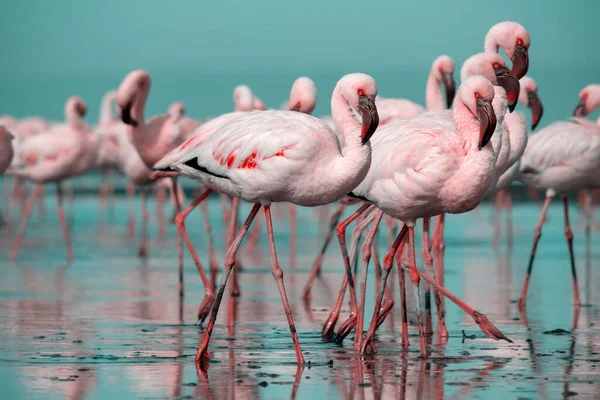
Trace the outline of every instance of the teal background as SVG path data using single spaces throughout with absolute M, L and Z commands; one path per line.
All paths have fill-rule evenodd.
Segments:
M 482 50 L 484 36 L 491 25 L 502 20 L 517 20 L 528 29 L 532 37 L 530 76 L 537 80 L 546 111 L 542 125 L 570 115 L 576 103 L 579 90 L 587 84 L 598 80 L 600 57 L 597 48 L 600 35 L 597 25 L 600 3 L 596 0 L 583 0 L 575 3 L 543 0 L 488 2 L 471 0 L 458 2 L 441 1 L 405 2 L 396 0 L 376 1 L 316 1 L 289 2 L 278 0 L 265 0 L 248 2 L 223 0 L 210 2 L 185 0 L 171 2 L 140 0 L 116 1 L 32 0 L 4 2 L 0 16 L 0 113 L 22 117 L 35 114 L 60 121 L 65 99 L 74 93 L 84 97 L 91 110 L 89 120 L 95 121 L 101 96 L 105 90 L 116 87 L 128 71 L 137 68 L 147 69 L 154 79 L 148 106 L 148 115 L 164 111 L 172 101 L 183 100 L 190 116 L 200 118 L 227 112 L 232 108 L 231 91 L 236 84 L 245 83 L 271 107 L 278 107 L 287 97 L 292 81 L 300 75 L 310 76 L 316 81 L 320 96 L 316 115 L 328 114 L 330 92 L 337 79 L 344 73 L 359 71 L 369 73 L 377 79 L 381 94 L 390 97 L 404 97 L 423 103 L 425 82 L 432 59 L 444 52 L 459 64 L 469 55 Z

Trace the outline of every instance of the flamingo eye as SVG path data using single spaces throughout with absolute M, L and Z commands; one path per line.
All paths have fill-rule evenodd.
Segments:
M 475 94 L 475 98 L 477 99 L 481 98 L 481 96 L 477 91 Z
M 518 38 L 516 42 L 517 45 L 519 46 L 523 46 L 523 40 L 520 38 Z
M 362 89 L 358 89 L 358 96 L 363 97 L 361 96 L 365 96 L 364 90 Z
M 499 69 L 500 67 L 499 63 L 498 62 L 494 62 L 496 63 L 493 63 L 493 68 L 495 69 Z

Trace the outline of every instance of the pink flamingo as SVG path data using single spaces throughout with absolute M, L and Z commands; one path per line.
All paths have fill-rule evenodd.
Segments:
M 520 179 L 526 185 L 537 190 L 546 190 L 546 198 L 534 231 L 532 248 L 527 272 L 519 301 L 519 308 L 524 312 L 528 289 L 537 247 L 550 202 L 557 193 L 564 193 L 563 197 L 565 233 L 569 251 L 574 294 L 575 311 L 578 315 L 580 304 L 580 297 L 573 248 L 573 236 L 570 226 L 568 207 L 568 198 L 565 193 L 576 190 L 600 188 L 600 176 L 598 172 L 600 168 L 600 126 L 593 123 L 582 123 L 578 121 L 558 121 L 531 135 L 526 149 L 521 161 L 521 171 Z M 596 89 L 586 91 L 575 110 L 575 115 L 580 115 L 600 105 L 600 84 Z
M 174 170 L 181 174 L 201 181 L 211 190 L 222 191 L 254 204 L 250 214 L 226 254 L 226 267 L 211 313 L 210 319 L 195 357 L 198 362 L 206 358 L 208 346 L 228 277 L 234 265 L 236 253 L 251 223 L 261 206 L 264 210 L 269 239 L 272 269 L 285 309 L 299 365 L 304 363 L 283 281 L 283 273 L 278 264 L 274 240 L 270 208 L 271 202 L 287 201 L 299 205 L 312 207 L 336 201 L 361 182 L 368 170 L 371 158 L 370 138 L 379 124 L 375 100 L 377 89 L 375 82 L 370 76 L 362 74 L 350 74 L 342 78 L 335 87 L 331 102 L 333 115 L 345 143 L 341 148 L 337 135 L 321 120 L 302 113 L 273 110 L 251 113 L 236 119 L 220 128 L 210 139 L 201 145 L 190 148 L 185 156 L 174 162 L 157 163 L 155 170 Z M 355 113 L 361 114 L 362 123 L 357 120 Z
M 494 86 L 483 76 L 473 76 L 462 82 L 453 105 L 453 121 L 447 121 L 446 112 L 425 114 L 412 120 L 394 122 L 380 129 L 386 134 L 373 140 L 373 161 L 366 178 L 351 194 L 375 205 L 380 219 L 383 213 L 405 222 L 384 261 L 382 279 L 370 327 L 363 342 L 362 333 L 362 315 L 364 311 L 366 270 L 368 265 L 370 254 L 364 255 L 361 270 L 361 306 L 359 311 L 355 344 L 362 353 L 372 348 L 375 329 L 378 324 L 380 308 L 388 275 L 396 252 L 403 241 L 408 240 L 410 252 L 409 260 L 410 276 L 413 283 L 419 328 L 421 356 L 427 356 L 419 294 L 420 278 L 424 279 L 444 295 L 454 301 L 472 317 L 486 335 L 497 340 L 501 339 L 508 340 L 484 315 L 474 310 L 441 287 L 433 277 L 418 270 L 415 265 L 414 226 L 418 218 L 425 218 L 424 231 L 428 233 L 428 221 L 430 217 L 443 213 L 463 213 L 475 209 L 493 181 L 496 155 L 490 141 L 496 127 L 496 118 L 492 104 L 494 97 Z M 431 261 L 428 243 L 423 243 L 423 258 Z M 375 232 L 378 223 L 377 219 L 370 230 Z M 369 249 L 371 244 L 365 242 L 365 248 Z M 372 240 L 374 236 L 370 235 L 368 240 Z
M 425 94 L 427 107 L 428 111 L 440 111 L 451 105 L 455 92 L 455 83 L 453 77 L 455 66 L 454 62 L 449 56 L 441 55 L 433 61 L 426 85 Z M 327 233 L 321 250 L 314 262 L 310 275 L 304 287 L 302 297 L 304 301 L 310 300 L 310 293 L 315 280 L 321 273 L 321 268 L 325 253 L 333 236 L 334 230 L 337 226 L 347 204 L 356 202 L 356 200 L 346 198 L 331 216 Z M 415 111 L 423 108 L 408 100 L 400 99 L 383 99 L 384 105 L 395 104 L 396 107 L 400 107 L 404 104 L 410 104 L 408 108 L 414 112 L 398 112 L 395 117 L 398 118 L 402 115 L 409 118 L 420 113 Z M 330 117 L 323 117 L 322 120 L 328 124 L 332 130 L 336 131 L 337 127 Z M 324 331 L 325 336 L 329 336 L 330 330 L 334 328 L 335 323 Z M 397 110 L 391 107 L 390 113 L 393 115 Z M 382 113 L 377 102 L 380 119 Z M 351 223 L 347 220 L 344 225 L 347 226 Z M 443 87 L 446 95 L 442 94 L 442 87 Z M 378 97 L 376 101 L 380 102 L 382 98 Z M 392 121 L 393 117 L 387 117 Z M 337 236 L 341 240 L 341 236 Z
M 484 40 L 484 51 L 489 52 L 498 53 L 500 48 L 511 59 L 512 65 L 511 74 L 520 80 L 527 73 L 529 65 L 529 49 L 531 42 L 529 33 L 521 24 L 511 21 L 503 21 L 492 26 L 488 31 Z M 433 250 L 434 258 L 434 263 L 439 270 L 443 271 L 444 253 L 445 246 L 444 237 L 444 214 L 440 214 L 436 219 L 431 245 Z M 512 107 L 516 106 L 517 99 L 508 97 L 508 102 L 513 105 Z M 443 275 L 440 280 L 443 282 Z
M 59 219 L 61 223 L 69 261 L 73 259 L 70 237 L 62 205 L 62 180 L 84 174 L 95 166 L 99 139 L 92 132 L 83 119 L 87 109 L 86 105 L 80 97 L 70 97 L 65 106 L 66 125 L 55 125 L 48 132 L 34 136 L 22 145 L 21 156 L 27 163 L 23 168 L 9 170 L 8 173 L 33 181 L 37 184 L 32 191 L 26 204 L 18 234 L 10 256 L 11 260 L 15 260 L 24 235 L 28 220 L 34 203 L 41 190 L 43 184 L 53 182 L 57 185 L 56 195 Z
M 145 121 L 145 106 L 149 94 L 151 83 L 150 75 L 144 70 L 134 70 L 125 77 L 120 86 L 117 93 L 117 103 L 121 111 L 121 120 L 129 126 L 129 137 L 145 165 L 150 168 L 166 154 L 179 145 L 198 124 L 186 117 L 176 118 L 168 114 L 157 115 Z M 181 238 L 178 238 L 179 278 L 179 294 L 181 299 L 184 293 L 183 280 L 183 251 Z M 175 177 L 172 182 L 174 189 L 173 193 L 177 193 Z M 180 202 L 176 199 L 177 208 L 180 209 Z

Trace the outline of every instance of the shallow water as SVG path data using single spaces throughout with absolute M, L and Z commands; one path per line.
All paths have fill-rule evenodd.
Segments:
M 448 326 L 451 335 L 446 344 L 434 336 L 429 360 L 419 358 L 417 329 L 411 312 L 410 349 L 404 354 L 400 349 L 400 317 L 397 278 L 393 277 L 396 305 L 377 335 L 378 353 L 364 360 L 355 355 L 350 336 L 342 346 L 321 341 L 320 330 L 335 296 L 343 267 L 335 240 L 326 256 L 324 277 L 315 284 L 311 306 L 305 307 L 299 298 L 327 222 L 312 209 L 299 209 L 297 268 L 290 267 L 289 228 L 283 213 L 275 207 L 275 226 L 278 254 L 305 358 L 310 364 L 298 370 L 279 295 L 270 272 L 266 236 L 261 238 L 255 251 L 242 257 L 241 287 L 234 333 L 225 328 L 228 296 L 224 299 L 210 347 L 213 356 L 206 374 L 196 370 L 193 357 L 203 330 L 194 324 L 197 308 L 203 297 L 202 283 L 186 250 L 185 264 L 185 298 L 181 313 L 178 295 L 175 227 L 170 223 L 166 241 L 159 240 L 153 211 L 150 229 L 150 257 L 144 261 L 136 257 L 136 239 L 127 237 L 127 201 L 121 197 L 99 217 L 97 199 L 83 195 L 66 204 L 67 216 L 73 231 L 75 261 L 68 265 L 51 189 L 47 191 L 45 216 L 37 206 L 28 228 L 27 236 L 16 263 L 7 261 L 15 227 L 3 229 L 0 249 L 0 385 L 5 398 L 172 398 L 179 397 L 261 399 L 299 398 L 495 398 L 599 398 L 600 392 L 600 345 L 594 338 L 599 332 L 597 304 L 599 281 L 596 269 L 600 252 L 598 232 L 593 233 L 588 263 L 582 225 L 575 206 L 571 206 L 583 306 L 575 330 L 570 270 L 562 223 L 562 204 L 557 200 L 551 209 L 540 245 L 530 289 L 526 320 L 520 315 L 516 304 L 530 249 L 532 231 L 539 208 L 533 203 L 516 203 L 513 212 L 514 244 L 511 251 L 502 239 L 499 253 L 492 250 L 491 208 L 486 204 L 469 214 L 447 219 L 446 287 L 485 314 L 515 343 L 496 342 L 484 336 L 472 320 L 453 304 L 448 303 Z M 220 263 L 224 249 L 224 233 L 218 198 L 211 199 L 209 206 Z M 204 263 L 208 264 L 201 214 L 194 212 L 187 225 Z M 366 319 L 370 320 L 374 290 L 374 276 L 371 264 Z M 380 240 L 382 256 L 387 238 L 382 233 Z M 13 207 L 9 211 L 13 223 L 18 211 Z M 243 206 L 242 219 L 249 208 Z

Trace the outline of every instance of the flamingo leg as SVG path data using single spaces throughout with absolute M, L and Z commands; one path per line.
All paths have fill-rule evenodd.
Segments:
M 568 197 L 563 195 L 564 212 L 565 234 L 567 241 L 569 252 L 572 278 L 573 282 L 574 298 L 574 304 L 576 313 L 579 313 L 580 305 L 580 295 L 579 288 L 577 280 L 577 274 L 575 262 L 575 258 L 573 248 L 573 235 L 570 226 L 569 212 Z
M 408 317 L 406 295 L 406 283 L 405 272 L 403 268 L 402 269 L 403 255 L 407 247 L 404 243 L 402 246 L 401 244 L 396 254 L 395 258 L 399 279 L 399 286 L 401 302 L 402 333 L 402 348 L 407 349 L 409 345 L 408 332 Z
M 433 260 L 429 250 L 429 236 L 430 218 L 423 218 L 422 247 L 422 257 L 426 271 L 433 276 Z M 433 335 L 432 322 L 432 313 L 431 290 L 429 285 L 424 284 L 425 298 L 425 335 L 429 336 Z
M 279 266 L 277 258 L 271 216 L 270 205 L 263 205 L 269 240 L 271 264 L 272 266 L 272 272 L 278 287 L 279 291 L 284 307 L 288 322 L 294 345 L 298 364 L 303 365 L 306 363 L 305 362 L 300 346 L 293 318 L 291 309 L 285 289 L 283 277 L 283 272 Z
M 128 236 L 133 237 L 135 234 L 135 204 L 134 206 L 135 186 L 131 181 L 127 183 L 127 196 L 129 200 L 129 205 L 130 205 L 129 209 L 128 222 Z
M 380 310 L 388 277 L 391 270 L 395 254 L 402 243 L 406 235 L 408 229 L 406 225 L 403 225 L 399 233 L 393 243 L 390 249 L 384 258 L 383 268 L 381 281 L 379 291 L 373 313 L 371 323 L 363 342 L 364 343 L 360 350 L 362 354 L 368 351 L 374 351 L 375 349 L 373 342 L 376 328 L 378 324 Z
M 233 269 L 232 283 L 229 300 L 228 301 L 228 323 L 227 325 L 230 329 L 230 335 L 233 335 L 233 327 L 235 323 L 236 315 L 236 299 L 240 294 L 238 278 L 239 261 L 236 260 L 236 264 L 234 270 Z M 229 228 L 227 238 L 227 245 L 230 246 L 234 239 L 237 228 L 237 224 L 239 207 L 239 198 L 235 197 L 232 200 L 232 206 L 229 221 Z
M 333 236 L 333 233 L 345 208 L 344 204 L 340 203 L 332 216 L 330 220 L 328 231 L 324 242 L 320 252 L 315 261 L 312 268 L 311 273 L 304 288 L 302 296 L 303 300 L 307 301 L 311 297 L 310 293 L 315 280 L 317 276 L 320 276 L 321 268 L 326 251 Z
M 227 225 L 229 220 L 230 211 L 227 205 L 229 199 L 230 199 L 228 195 L 223 193 L 220 193 L 221 200 L 221 204 L 224 221 L 225 225 Z
M 207 206 L 207 202 L 201 202 L 200 207 L 203 215 L 208 244 L 211 268 L 211 283 L 213 288 L 216 289 L 216 279 L 218 272 L 219 267 L 214 246 L 212 234 L 212 228 L 210 223 L 208 211 Z
M 444 286 L 444 259 L 445 245 L 444 236 L 445 214 L 440 214 L 436 219 L 433 237 L 431 244 L 433 251 L 435 274 L 436 281 L 439 285 Z M 445 296 L 440 296 L 438 292 L 435 297 L 437 316 L 437 328 L 439 336 L 444 338 L 449 336 L 445 318 L 446 313 L 445 308 Z
M 147 228 L 148 223 L 149 215 L 147 208 L 147 191 L 143 188 L 140 192 L 141 197 L 142 209 L 142 227 L 139 245 L 138 250 L 138 257 L 147 257 L 148 253 L 147 244 Z
M 363 245 L 362 252 L 361 278 L 360 297 L 360 306 L 357 320 L 355 342 L 355 348 L 359 351 L 362 347 L 363 330 L 364 318 L 364 312 L 366 297 L 366 289 L 368 266 L 371 256 L 373 242 L 376 234 L 377 234 L 377 229 L 383 215 L 382 211 L 378 210 L 376 211 L 372 226 Z M 375 306 L 380 308 L 381 302 Z
M 519 310 L 524 311 L 526 304 L 526 299 L 528 291 L 529 283 L 533 267 L 537 246 L 542 233 L 542 228 L 543 224 L 546 219 L 548 208 L 554 194 L 552 191 L 548 191 L 547 195 L 542 207 L 538 221 L 534 230 L 533 241 L 527 272 L 523 285 L 519 302 Z
M 208 314 L 214 297 L 212 286 L 202 267 L 200 260 L 190 239 L 185 226 L 185 219 L 193 210 L 197 206 L 208 197 L 212 190 L 208 189 L 192 202 L 189 206 L 176 215 L 175 221 L 179 235 L 185 242 L 190 252 L 205 287 L 205 297 L 199 308 L 198 315 L 198 319 L 199 323 L 202 323 Z
M 19 230 L 10 255 L 10 260 L 13 261 L 15 260 L 22 241 L 24 236 L 27 225 L 32 209 L 41 190 L 42 186 L 41 184 L 37 183 L 28 198 L 24 208 L 19 228 Z
M 413 292 L 415 299 L 420 345 L 420 352 L 422 357 L 427 357 L 428 352 L 427 351 L 424 334 L 423 320 L 420 301 L 420 277 L 416 265 L 414 237 L 414 226 L 409 226 L 408 231 L 409 251 L 410 249 L 409 262 L 409 270 L 413 286 Z
M 297 259 L 297 205 L 289 203 L 289 207 L 290 227 L 290 265 L 293 269 L 296 267 Z
M 63 207 L 63 193 L 61 183 L 57 182 L 56 192 L 57 200 L 57 210 L 60 222 L 67 251 L 67 255 L 68 261 L 73 260 L 73 253 L 71 243 L 70 235 Z
M 383 323 L 387 316 L 392 310 L 394 305 L 393 294 L 387 284 L 384 289 L 384 296 L 382 308 L 381 308 L 377 325 L 377 328 Z M 379 260 L 378 247 L 378 235 L 376 235 L 373 242 L 372 249 L 372 254 L 376 271 L 376 293 L 380 290 L 382 271 L 381 265 Z M 390 286 L 392 285 L 392 281 L 393 275 L 390 275 L 389 280 Z
M 248 230 L 260 207 L 260 204 L 254 204 L 254 205 L 249 215 L 228 250 L 225 259 L 225 268 L 221 278 L 221 282 L 214 302 L 212 308 L 209 321 L 198 348 L 195 359 L 197 363 L 199 363 L 207 359 L 207 350 L 214 327 L 221 302 L 225 291 L 228 278 L 235 264 L 236 254 L 240 246 L 242 241 Z
M 362 215 L 367 215 L 366 217 L 357 219 L 357 224 L 352 232 L 350 250 L 350 262 L 352 265 L 357 258 L 358 251 L 357 250 L 363 233 L 376 216 L 376 213 L 372 213 L 370 212 L 376 208 L 373 207 Z M 341 326 L 337 333 L 336 340 L 340 344 L 345 338 L 356 326 L 357 322 L 358 312 L 352 312 L 345 322 Z
M 183 249 L 183 243 L 182 230 L 187 238 L 187 233 L 184 224 L 182 229 L 178 227 L 177 230 L 178 263 L 178 277 L 179 295 L 180 303 L 183 304 L 184 290 L 184 280 Z M 179 198 L 178 191 L 177 177 L 173 177 L 171 180 L 172 190 L 172 195 L 175 201 L 176 214 L 181 214 L 181 199 Z M 194 255 L 195 251 L 188 238 L 187 240 L 188 244 L 188 248 L 191 248 L 190 252 Z M 199 263 L 195 265 L 200 268 L 202 277 L 203 271 Z M 180 222 L 183 224 L 186 214 Z
M 344 298 L 347 284 L 350 284 L 350 300 L 352 311 L 356 313 L 356 295 L 354 289 L 354 285 L 351 266 L 346 246 L 345 232 L 348 226 L 352 222 L 372 206 L 368 204 L 364 204 L 355 212 L 337 226 L 336 230 L 341 249 L 345 267 L 345 272 L 341 287 L 335 304 L 326 322 L 322 331 L 322 336 L 325 340 L 330 337 L 335 327 L 341 308 L 342 303 Z

